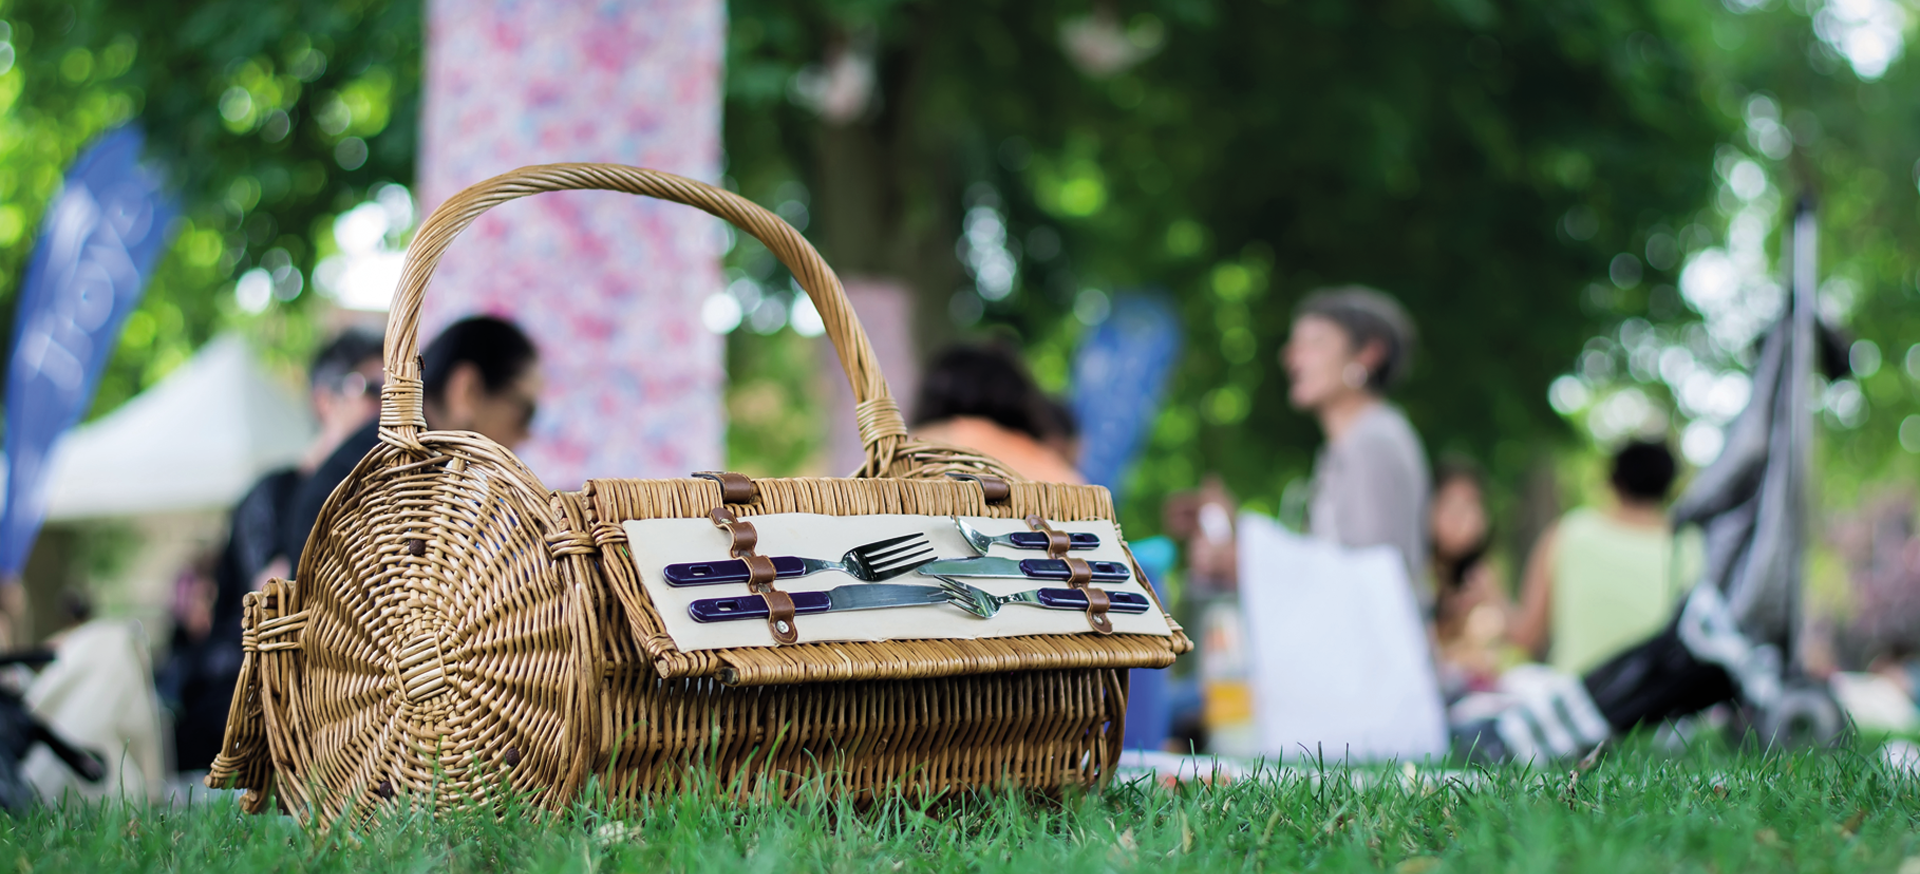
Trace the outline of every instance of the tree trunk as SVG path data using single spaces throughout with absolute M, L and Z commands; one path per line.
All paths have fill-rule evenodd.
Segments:
M 923 19 L 918 36 L 905 47 L 885 54 L 877 62 L 876 108 L 846 125 L 823 121 L 819 129 L 812 206 L 824 255 L 841 275 L 905 286 L 915 301 L 913 320 L 917 355 L 922 359 L 954 336 L 947 301 L 965 279 L 952 249 L 958 233 L 958 193 L 953 179 L 951 147 L 939 136 L 928 136 L 919 118 L 922 52 L 915 45 L 925 40 L 928 27 Z M 894 386 L 904 403 L 914 387 Z

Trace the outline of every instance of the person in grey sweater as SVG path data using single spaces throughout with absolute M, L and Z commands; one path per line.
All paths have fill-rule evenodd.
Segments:
M 1400 305 L 1384 293 L 1357 285 L 1320 290 L 1301 303 L 1281 359 L 1290 381 L 1289 399 L 1293 407 L 1316 417 L 1328 440 L 1316 460 L 1309 511 L 1310 534 L 1351 548 L 1386 544 L 1397 549 L 1408 566 L 1409 579 L 1424 606 L 1433 601 L 1423 571 L 1430 472 L 1420 438 L 1402 412 L 1383 398 L 1406 372 L 1415 337 L 1413 325 Z

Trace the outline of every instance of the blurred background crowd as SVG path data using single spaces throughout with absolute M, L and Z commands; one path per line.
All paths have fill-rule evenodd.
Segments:
M 1726 449 L 1729 426 L 1753 399 L 1760 345 L 1808 268 L 1819 320 L 1806 564 L 1791 665 L 1810 676 L 1871 675 L 1910 697 L 1920 663 L 1920 257 L 1920 68 L 1904 55 L 1920 17 L 1910 0 L 1383 0 L 996 2 L 693 0 L 463 4 L 454 0 L 207 0 L 182 6 L 115 0 L 10 0 L 0 5 L 0 315 L 15 346 L 5 426 L 12 474 L 0 553 L 16 647 L 99 622 L 138 620 L 168 767 L 203 769 L 216 749 L 239 659 L 238 597 L 293 567 L 318 504 L 374 440 L 385 313 L 418 220 L 459 188 L 523 164 L 589 159 L 655 167 L 722 186 L 764 206 L 804 234 L 839 272 L 918 435 L 987 452 L 1030 478 L 1107 485 L 1142 564 L 1203 650 L 1152 692 L 1166 724 L 1144 743 L 1192 751 L 1248 717 L 1221 656 L 1241 644 L 1209 612 L 1235 595 L 1237 514 L 1252 511 L 1336 544 L 1393 546 L 1405 565 L 1447 695 L 1491 688 L 1505 669 L 1534 660 L 1580 675 L 1662 628 L 1707 557 L 1697 532 L 1672 532 L 1666 502 Z M 564 194 L 496 210 L 447 253 L 426 312 L 428 420 L 512 443 L 551 488 L 575 488 L 585 476 L 676 476 L 711 467 L 762 476 L 843 475 L 860 464 L 851 399 L 814 307 L 764 245 L 691 210 L 610 194 Z M 58 273 L 60 218 L 91 157 L 137 128 L 126 177 L 150 180 L 149 226 L 119 230 L 138 276 L 88 328 L 94 366 L 71 381 L 75 430 L 33 445 L 21 424 L 40 413 L 17 375 L 33 334 L 33 287 Z M 1818 226 L 1817 263 L 1790 258 L 1796 207 Z

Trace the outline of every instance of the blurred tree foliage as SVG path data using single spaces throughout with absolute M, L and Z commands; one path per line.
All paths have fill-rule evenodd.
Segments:
M 1159 497 L 1218 470 L 1245 496 L 1272 509 L 1287 482 L 1306 473 L 1319 437 L 1312 422 L 1287 408 L 1277 356 L 1296 303 L 1315 287 L 1359 281 L 1389 290 L 1408 304 L 1424 335 L 1415 375 L 1399 396 L 1434 451 L 1476 455 L 1508 483 L 1570 432 L 1546 404 L 1546 388 L 1588 336 L 1622 314 L 1646 310 L 1648 282 L 1621 294 L 1585 300 L 1580 292 L 1622 251 L 1637 251 L 1650 227 L 1693 212 L 1712 195 L 1712 155 L 1731 123 L 1708 108 L 1687 22 L 1654 2 L 1351 2 L 1217 3 L 1192 0 L 1102 5 L 1051 2 L 966 4 L 736 0 L 727 131 L 732 172 L 751 195 L 795 177 L 811 187 L 817 238 L 837 268 L 903 275 L 921 292 L 929 343 L 952 336 L 949 312 L 967 313 L 966 275 L 951 254 L 961 213 L 991 191 L 1022 253 L 1018 287 L 1004 299 L 980 301 L 988 325 L 1006 326 L 1027 340 L 1041 378 L 1060 388 L 1078 324 L 1070 314 L 1083 291 L 1161 285 L 1177 296 L 1188 326 L 1190 349 L 1135 482 L 1129 524 L 1151 529 Z M 794 98 L 796 84 L 831 71 L 838 54 L 869 51 L 878 87 L 872 106 L 845 123 L 823 121 Z M 1063 49 L 1065 29 L 1097 30 L 1101 25 L 1144 58 L 1131 68 L 1087 71 Z
M 1674 292 L 1687 253 L 1717 243 L 1727 224 L 1715 154 L 1730 146 L 1763 162 L 1788 194 L 1811 189 L 1824 201 L 1828 262 L 1853 283 L 1853 323 L 1880 349 L 1885 366 L 1859 382 L 1875 411 L 1831 440 L 1832 457 L 1866 476 L 1907 465 L 1895 434 L 1914 409 L 1920 330 L 1912 256 L 1916 139 L 1913 64 L 1897 62 L 1882 81 L 1865 84 L 1813 36 L 1808 0 L 1754 6 L 1621 0 L 1343 0 L 934 3 L 929 0 L 732 0 L 726 123 L 730 183 L 799 224 L 843 273 L 898 276 L 918 292 L 926 349 L 976 330 L 1017 334 L 1049 389 L 1065 389 L 1072 346 L 1103 292 L 1157 286 L 1177 298 L 1189 332 L 1188 351 L 1131 492 L 1127 521 L 1142 534 L 1156 526 L 1158 498 L 1219 470 L 1251 501 L 1273 509 L 1285 485 L 1306 473 L 1320 435 L 1286 404 L 1276 356 L 1301 295 L 1326 284 L 1368 282 L 1400 296 L 1419 322 L 1425 344 L 1401 399 L 1434 452 L 1474 455 L 1510 486 L 1554 449 L 1582 443 L 1547 403 L 1547 383 L 1573 366 L 1584 345 L 1636 317 L 1675 327 L 1696 319 Z M 385 180 L 411 183 L 419 86 L 422 10 L 414 0 L 210 0 L 186 6 L 113 0 L 6 0 L 0 79 L 0 302 L 12 300 L 36 224 L 68 161 L 100 130 L 138 116 L 187 207 L 180 234 L 123 340 L 95 409 L 107 409 L 155 379 L 221 327 L 243 325 L 285 356 L 302 355 L 320 329 L 311 283 L 276 282 L 281 299 L 256 316 L 234 305 L 233 278 L 258 267 L 304 278 L 331 247 L 331 219 Z M 817 456 L 819 427 L 799 338 L 741 333 L 733 348 L 732 452 L 768 472 L 801 468 Z M 1016 270 L 1009 294 L 985 296 L 955 249 L 969 208 L 997 214 Z M 1772 94 L 1785 122 L 1804 118 L 1785 157 L 1762 155 L 1748 111 L 1753 93 Z M 729 266 L 777 290 L 785 277 L 743 244 Z M 1695 225 L 1674 258 L 1650 257 L 1654 238 Z M 1640 270 L 1608 280 L 1623 254 Z
M 1737 155 L 1761 164 L 1783 196 L 1779 224 L 1784 231 L 1793 199 L 1809 196 L 1819 208 L 1821 234 L 1822 314 L 1858 339 L 1849 358 L 1865 405 L 1856 416 L 1839 415 L 1831 396 L 1823 417 L 1822 478 L 1828 504 L 1853 506 L 1864 488 L 1883 487 L 1891 481 L 1912 485 L 1920 444 L 1920 298 L 1920 260 L 1913 245 L 1920 232 L 1920 65 L 1896 59 L 1881 77 L 1862 77 L 1816 30 L 1835 33 L 1838 21 L 1810 22 L 1838 16 L 1824 4 L 1795 1 L 1720 12 L 1696 32 L 1695 54 L 1702 58 L 1711 88 L 1704 96 L 1713 108 L 1739 125 L 1728 143 Z M 1726 194 L 1719 195 L 1718 206 L 1702 207 L 1701 218 L 1725 213 Z M 1786 245 L 1784 233 L 1773 239 L 1776 253 Z
M 831 374 L 825 373 L 817 343 L 786 329 L 764 336 L 739 336 L 727 344 L 727 468 L 753 476 L 823 475 L 826 425 L 822 411 L 827 394 L 823 378 L 842 379 L 836 366 Z
M 131 0 L 13 0 L 0 7 L 6 26 L 5 72 L 0 74 L 0 307 L 8 320 L 38 222 L 68 163 L 101 131 L 135 119 L 147 130 L 150 156 L 165 172 L 182 202 L 184 216 L 142 304 L 130 318 L 93 408 L 110 410 L 181 362 L 213 334 L 226 327 L 245 327 L 282 363 L 301 362 L 323 331 L 308 276 L 332 243 L 331 220 L 383 180 L 411 182 L 414 158 L 421 36 L 419 4 L 378 0 L 210 0 L 187 5 Z M 274 276 L 276 304 L 254 316 L 234 304 L 232 279 L 259 266 Z

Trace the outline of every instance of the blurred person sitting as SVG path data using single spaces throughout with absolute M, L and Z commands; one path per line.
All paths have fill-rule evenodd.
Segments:
M 176 594 L 176 620 L 169 657 L 158 676 L 161 699 L 175 712 L 174 761 L 180 770 L 206 769 L 218 752 L 242 658 L 241 629 L 242 598 L 269 578 L 290 576 L 290 564 L 282 546 L 281 529 L 302 483 L 347 438 L 375 418 L 382 379 L 382 338 L 370 332 L 349 328 L 317 352 L 309 368 L 309 402 L 319 429 L 297 465 L 271 471 L 258 480 L 232 511 L 227 541 L 212 563 L 205 591 L 186 587 Z
M 914 407 L 913 434 L 916 439 L 964 448 L 996 460 L 1021 477 L 1038 482 L 1080 483 L 1084 480 L 1060 451 L 1061 441 L 1071 441 L 1061 433 L 1055 408 L 1035 384 L 1017 355 L 1001 346 L 965 345 L 951 348 L 935 358 L 923 376 Z
M 95 618 L 91 600 L 80 590 L 64 590 L 59 603 L 66 625 L 45 642 L 56 656 L 29 684 L 21 700 L 33 715 L 72 746 L 99 754 L 105 767 L 105 780 L 87 780 L 45 744 L 34 746 L 20 762 L 19 772 L 50 805 L 69 800 L 153 802 L 165 797 L 166 773 L 163 720 L 154 685 L 149 643 L 139 620 Z
M 1507 624 L 1508 600 L 1487 557 L 1493 534 L 1485 505 L 1485 480 L 1480 467 L 1464 459 L 1448 459 L 1436 466 L 1430 515 L 1430 573 L 1436 597 L 1434 631 L 1443 691 L 1451 698 L 1466 692 L 1492 690 L 1505 663 L 1503 642 Z
M 1704 546 L 1696 530 L 1675 536 L 1667 521 L 1663 505 L 1677 472 L 1675 459 L 1663 443 L 1638 441 L 1627 443 L 1613 458 L 1610 479 L 1612 500 L 1606 507 L 1572 510 L 1541 535 L 1528 562 L 1519 611 L 1511 630 L 1512 642 L 1564 673 L 1583 674 L 1660 631 L 1670 622 L 1680 598 L 1690 589 L 1704 567 Z
M 1041 397 L 1047 414 L 1042 430 L 1045 435 L 1042 442 L 1059 457 L 1077 469 L 1082 443 L 1079 419 L 1071 406 L 1064 399 L 1048 396 L 1042 393 Z
M 155 675 L 156 690 L 162 703 L 173 715 L 176 728 L 187 729 L 189 721 L 183 701 L 205 688 L 208 663 L 217 663 L 220 658 L 210 658 L 218 648 L 212 644 L 213 618 L 217 604 L 218 568 L 223 556 L 209 547 L 197 551 L 177 572 L 173 581 L 171 602 L 168 608 L 170 634 L 165 657 Z M 90 607 L 81 615 L 70 614 L 66 628 L 92 617 Z
M 474 316 L 452 324 L 427 346 L 422 356 L 423 411 L 429 430 L 474 432 L 511 449 L 527 440 L 543 383 L 537 348 L 521 329 L 512 323 L 493 316 Z M 301 553 L 327 499 L 379 441 L 377 420 L 367 423 L 339 445 L 300 487 L 294 509 L 282 526 L 282 546 L 297 574 Z
M 1429 466 L 1418 435 L 1400 410 L 1384 400 L 1387 390 L 1398 383 L 1407 370 L 1415 338 L 1413 325 L 1400 305 L 1388 295 L 1370 288 L 1350 286 L 1317 291 L 1300 304 L 1281 359 L 1290 381 L 1289 399 L 1293 407 L 1316 417 L 1328 441 L 1316 459 L 1308 520 L 1310 533 L 1317 538 L 1352 548 L 1385 545 L 1398 549 L 1422 603 L 1431 604 L 1418 567 L 1426 555 Z
M 188 561 L 175 577 L 169 615 L 172 633 L 169 650 L 177 662 L 180 655 L 202 644 L 211 635 L 218 588 L 218 566 L 223 556 L 210 549 L 201 551 Z

